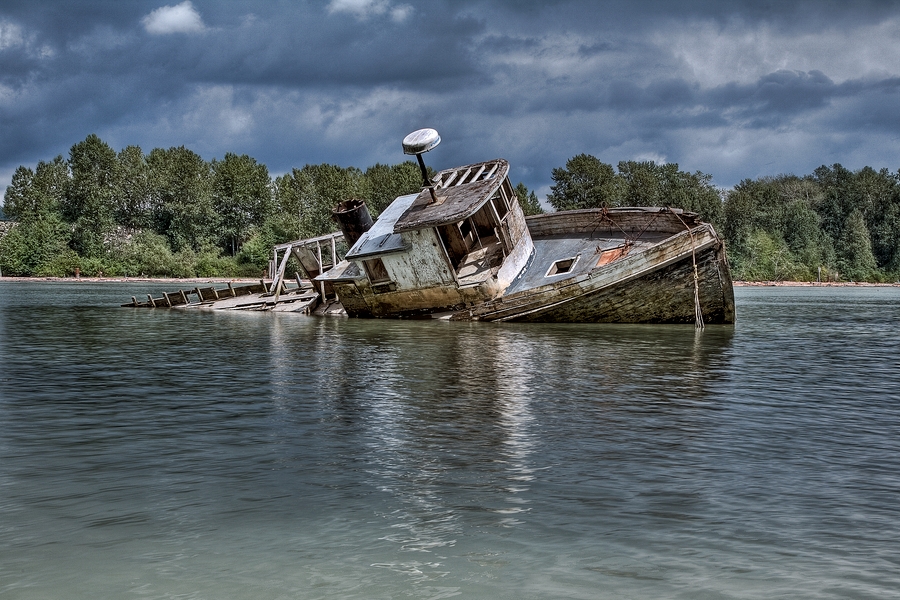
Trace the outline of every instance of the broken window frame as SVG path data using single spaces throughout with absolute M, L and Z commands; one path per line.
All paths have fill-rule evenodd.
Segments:
M 364 259 L 362 260 L 363 266 L 370 283 L 373 285 L 378 285 L 393 282 L 386 268 L 382 259 L 375 257 L 377 258 Z
M 544 277 L 551 277 L 571 273 L 578 262 L 580 258 L 580 254 L 575 256 L 561 259 L 554 261 L 548 269 Z M 563 263 L 569 263 L 564 265 Z

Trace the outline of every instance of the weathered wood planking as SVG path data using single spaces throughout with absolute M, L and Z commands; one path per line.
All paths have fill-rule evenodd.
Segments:
M 695 323 L 694 305 L 693 262 L 689 256 L 679 261 L 629 280 L 572 296 L 555 304 L 512 316 L 505 320 L 525 322 L 596 322 L 619 323 Z M 700 302 L 704 320 L 708 324 L 730 324 L 734 322 L 735 314 L 733 296 L 725 291 L 730 288 L 730 281 L 719 283 L 722 272 L 721 253 L 715 248 L 708 248 L 697 257 Z
M 734 305 L 732 285 L 724 255 L 724 247 L 710 226 L 705 224 L 689 232 L 682 231 L 667 242 L 596 268 L 585 274 L 519 292 L 484 303 L 456 316 L 460 319 L 574 322 L 644 322 L 677 323 L 694 321 L 694 295 L 693 260 L 697 261 L 700 280 L 701 307 L 707 323 L 734 323 Z M 616 295 L 619 288 L 623 290 L 619 295 L 634 298 L 632 303 L 608 300 Z
M 678 209 L 652 208 L 623 208 L 608 209 L 605 213 L 602 209 L 586 209 L 536 215 L 526 217 L 527 226 L 533 237 L 558 235 L 591 234 L 637 235 L 643 231 L 648 231 L 658 234 L 674 234 L 699 224 L 696 214 L 683 212 Z

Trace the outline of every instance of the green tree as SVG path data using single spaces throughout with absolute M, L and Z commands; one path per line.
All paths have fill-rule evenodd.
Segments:
M 631 206 L 665 206 L 679 208 L 698 213 L 702 219 L 718 225 L 722 215 L 722 199 L 717 189 L 711 184 L 712 176 L 698 171 L 691 173 L 679 170 L 677 163 L 668 163 L 658 164 L 653 161 L 623 161 L 618 164 L 618 171 L 625 184 L 624 203 Z
M 263 235 L 272 240 L 272 244 L 301 238 L 301 224 L 303 209 L 303 183 L 294 176 L 299 170 L 295 169 L 290 173 L 285 174 L 276 178 L 274 182 L 274 197 L 275 209 L 263 226 L 255 229 L 252 237 L 259 244 L 259 237 Z
M 63 213 L 66 219 L 73 224 L 72 246 L 82 257 L 100 257 L 104 255 L 108 238 L 115 228 L 114 212 L 116 207 L 114 203 L 116 154 L 111 147 L 94 134 L 90 134 L 85 140 L 74 145 L 70 150 L 68 163 L 71 174 L 71 181 L 63 208 Z
M 350 199 L 365 199 L 370 187 L 362 171 L 354 167 L 344 168 L 334 165 L 322 164 L 320 165 L 306 165 L 301 169 L 296 169 L 276 180 L 276 203 L 281 210 L 291 215 L 284 220 L 292 227 L 296 227 L 297 237 L 311 237 L 336 231 L 337 227 L 332 218 L 332 212 L 339 202 Z
M 780 244 L 784 242 L 797 268 L 790 269 L 793 277 L 813 278 L 819 266 L 832 267 L 834 262 L 833 243 L 821 227 L 821 217 L 813 208 L 820 203 L 822 196 L 821 184 L 811 178 L 801 178 L 794 175 L 780 175 L 775 177 L 765 177 L 755 180 L 744 180 L 726 195 L 723 214 L 723 230 L 734 265 L 759 263 L 762 259 L 759 253 L 767 249 L 777 252 L 783 251 Z M 775 242 L 771 244 L 761 243 L 760 232 L 764 232 Z M 787 264 L 783 258 L 773 257 L 766 259 L 773 264 Z M 755 236 L 755 246 L 751 249 L 748 241 Z
M 135 276 L 153 276 L 162 277 L 175 275 L 175 259 L 166 239 L 163 235 L 150 231 L 143 231 L 134 235 L 120 250 L 121 259 L 124 266 L 125 274 Z
M 864 281 L 873 278 L 877 265 L 871 247 L 871 240 L 861 211 L 857 209 L 852 211 L 842 229 L 842 233 L 838 249 L 838 266 L 843 277 L 855 281 Z
M 821 218 L 822 229 L 826 232 L 835 244 L 840 240 L 844 225 L 853 209 L 854 174 L 839 164 L 835 164 L 831 167 L 821 166 L 815 170 L 812 178 L 822 187 L 822 193 L 814 208 Z
M 152 189 L 150 177 L 150 169 L 143 152 L 139 146 L 128 146 L 118 153 L 114 171 L 114 216 L 116 223 L 130 230 L 139 230 L 150 226 L 152 221 Z
M 172 249 L 176 251 L 186 247 L 196 250 L 214 244 L 217 238 L 217 218 L 212 201 L 212 177 L 210 165 L 194 152 L 182 146 L 166 149 L 153 149 L 146 159 L 150 168 L 152 216 L 153 229 L 167 238 Z
M 734 276 L 739 279 L 760 281 L 803 280 L 809 278 L 808 268 L 797 260 L 783 239 L 761 230 L 756 230 L 748 237 L 745 251 L 734 261 Z
M 34 176 L 34 170 L 24 166 L 19 166 L 13 174 L 10 184 L 6 189 L 4 196 L 4 211 L 8 217 L 19 221 L 30 220 L 34 214 L 42 211 L 42 207 L 38 203 L 32 192 L 32 187 Z
M 870 228 L 873 252 L 880 267 L 895 277 L 900 277 L 900 197 L 889 203 L 885 203 L 881 209 L 880 216 Z M 895 192 L 895 199 L 900 193 Z
M 746 248 L 749 237 L 754 229 L 756 202 L 756 182 L 750 179 L 744 179 L 731 190 L 726 193 L 723 211 L 723 225 L 722 232 L 732 253 L 739 252 Z
M 515 188 L 515 193 L 522 208 L 523 213 L 527 216 L 545 213 L 534 191 L 529 191 L 527 187 L 521 181 Z
M 565 210 L 591 208 L 606 206 L 619 206 L 623 198 L 623 182 L 611 166 L 588 154 L 580 154 L 566 161 L 565 168 L 553 168 L 551 176 L 554 182 L 547 200 L 556 210 Z
M 390 166 L 378 163 L 368 168 L 364 173 L 365 181 L 364 185 L 369 189 L 365 198 L 368 209 L 375 218 L 398 197 L 409 194 L 418 193 L 422 187 L 422 179 L 421 172 L 417 164 L 411 160 Z M 429 167 L 429 176 L 433 174 Z
M 261 225 L 270 214 L 273 208 L 271 181 L 267 168 L 249 156 L 226 153 L 223 160 L 212 162 L 213 179 L 212 196 L 213 207 L 218 217 L 220 246 L 234 256 L 244 241 L 249 237 L 252 227 Z
M 17 168 L 6 191 L 4 199 L 6 214 L 20 222 L 28 223 L 46 217 L 51 214 L 59 215 L 66 197 L 69 184 L 68 167 L 61 155 L 49 162 L 39 162 L 35 171 L 23 166 Z
M 69 183 L 67 163 L 60 156 L 49 162 L 39 162 L 35 171 L 23 166 L 16 169 L 5 195 L 4 201 L 6 213 L 19 222 L 0 241 L 0 270 L 9 275 L 64 275 L 75 269 L 77 257 L 69 247 L 71 229 L 62 219 L 61 213 Z
M 871 238 L 872 252 L 879 267 L 895 274 L 900 274 L 900 173 L 892 174 L 886 169 L 876 171 L 869 167 L 865 167 L 856 173 L 855 188 L 857 200 L 857 207 L 861 209 Z
M 78 257 L 68 245 L 70 232 L 68 225 L 62 221 L 58 214 L 51 212 L 29 221 L 16 224 L 7 234 L 0 239 L 0 272 L 10 276 L 61 276 L 72 274 L 77 264 Z

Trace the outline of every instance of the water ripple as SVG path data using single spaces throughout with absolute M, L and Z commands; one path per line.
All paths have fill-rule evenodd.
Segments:
M 0 596 L 19 599 L 108 597 L 185 598 L 713 597 L 898 598 L 900 562 L 900 296 L 896 289 L 738 289 L 739 324 L 696 332 L 691 327 L 475 324 L 317 319 L 298 316 L 117 309 L 115 304 L 147 289 L 83 284 L 2 283 L 0 292 Z

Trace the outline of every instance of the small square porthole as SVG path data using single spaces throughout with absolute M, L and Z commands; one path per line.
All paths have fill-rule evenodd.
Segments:
M 562 259 L 554 262 L 548 270 L 545 276 L 548 277 L 567 273 L 571 271 L 577 261 L 578 257 L 571 257 L 573 258 Z

